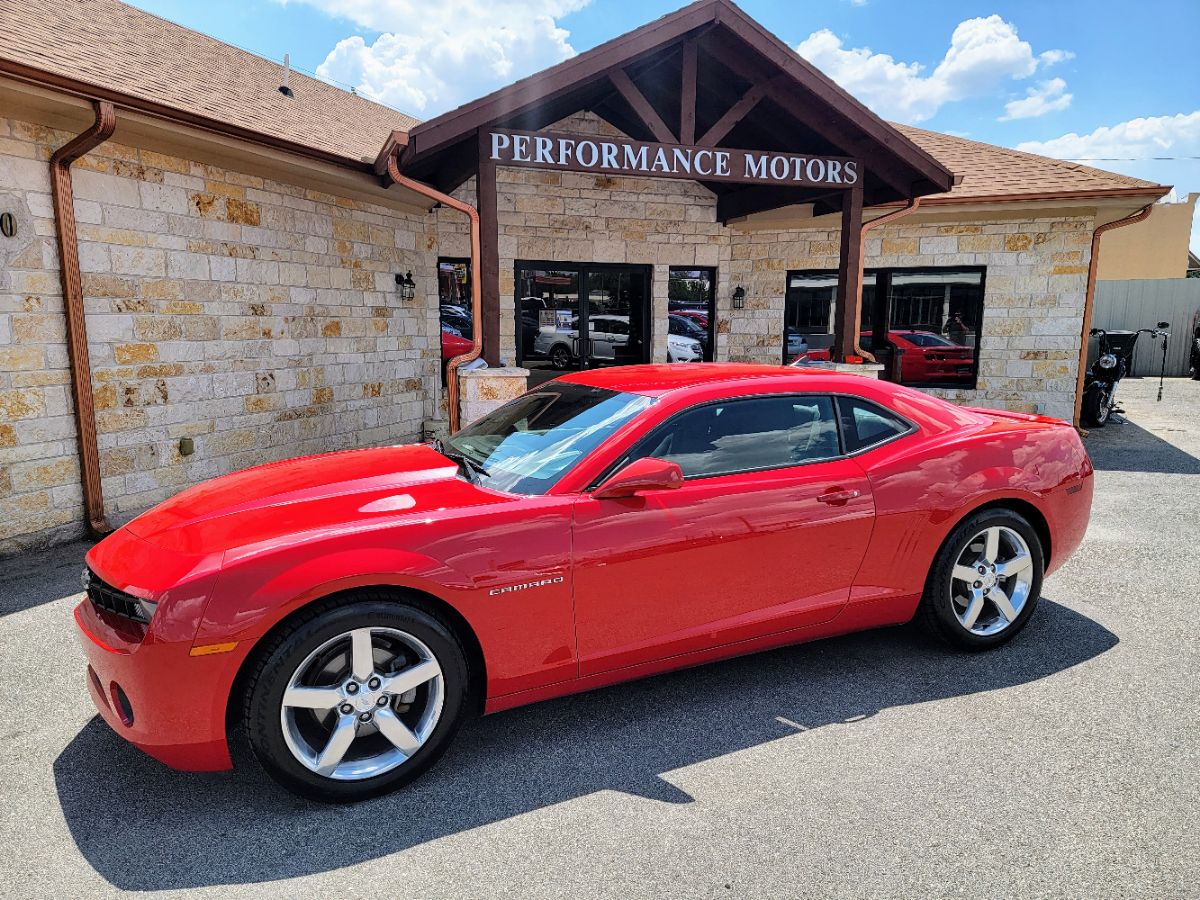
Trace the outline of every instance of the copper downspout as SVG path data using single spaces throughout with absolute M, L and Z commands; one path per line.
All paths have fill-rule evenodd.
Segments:
M 1092 238 L 1085 296 L 1085 303 L 1081 336 L 1081 344 L 1074 403 L 1073 424 L 1078 428 L 1080 422 L 1081 406 L 1089 342 L 1089 335 L 1092 325 L 1095 291 L 1097 276 L 1100 239 L 1106 232 L 1145 220 L 1152 212 L 1155 203 L 1151 203 L 1138 212 L 1124 218 L 1103 224 L 1095 228 Z
M 480 280 L 481 234 L 479 214 L 476 208 L 418 181 L 408 178 L 400 173 L 397 153 L 388 156 L 387 173 L 391 181 L 446 206 L 467 214 L 470 221 L 470 236 L 471 292 L 473 332 L 473 345 L 470 351 L 452 358 L 447 365 L 449 430 L 452 435 L 459 429 L 459 416 L 457 368 L 478 358 L 482 351 L 481 285 Z
M 860 231 L 860 259 L 865 264 L 866 255 L 865 244 L 868 231 L 907 216 L 918 209 L 921 203 L 921 197 L 911 198 L 905 207 L 886 214 L 863 224 Z M 872 362 L 876 362 L 875 356 L 862 348 L 860 344 L 861 335 L 856 327 L 856 333 L 854 348 L 858 355 Z M 861 311 L 861 294 L 858 305 Z
M 98 451 L 94 404 L 86 322 L 81 279 L 71 168 L 75 161 L 110 138 L 116 126 L 115 108 L 110 101 L 93 101 L 96 121 L 90 128 L 57 150 L 50 159 L 50 173 L 67 329 L 67 337 L 87 525 L 94 535 L 104 535 L 114 530 L 105 517 Z

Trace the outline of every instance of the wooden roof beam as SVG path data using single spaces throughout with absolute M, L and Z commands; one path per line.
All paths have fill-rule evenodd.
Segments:
M 644 95 L 637 87 L 622 68 L 615 68 L 607 74 L 611 82 L 659 143 L 677 143 L 676 137 Z

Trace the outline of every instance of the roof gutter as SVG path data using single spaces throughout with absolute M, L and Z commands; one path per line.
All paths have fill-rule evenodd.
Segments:
M 106 519 L 99 462 L 92 381 L 78 247 L 78 237 L 74 206 L 71 166 L 78 159 L 109 139 L 116 126 L 115 108 L 111 102 L 98 100 L 93 102 L 95 120 L 92 126 L 56 151 L 50 159 L 50 174 L 67 329 L 67 336 L 82 482 L 87 524 L 93 535 L 101 536 L 114 530 Z
M 481 251 L 481 230 L 479 214 L 475 207 L 437 190 L 423 183 L 404 176 L 399 169 L 399 155 L 401 145 L 388 156 L 385 183 L 395 183 L 438 203 L 457 210 L 467 215 L 470 223 L 471 296 L 473 329 L 473 342 L 471 350 L 452 358 L 447 365 L 449 431 L 452 435 L 459 429 L 460 419 L 458 396 L 459 390 L 457 371 L 460 366 L 473 361 L 481 355 L 483 347 L 482 327 L 480 267 Z
M 353 159 L 259 132 L 223 121 L 151 101 L 68 77 L 30 67 L 7 59 L 0 58 L 0 74 L 27 83 L 72 95 L 93 102 L 103 101 L 126 110 L 138 112 L 155 118 L 183 124 L 216 134 L 291 153 L 359 172 L 373 172 L 373 162 Z
M 1102 236 L 1109 231 L 1144 221 L 1152 213 L 1155 203 L 1150 203 L 1138 212 L 1124 218 L 1103 224 L 1095 228 L 1092 238 L 1089 264 L 1087 276 L 1080 351 L 1074 402 L 1073 423 L 1079 427 L 1089 340 L 1093 317 L 1095 291 L 1097 278 L 1100 241 Z

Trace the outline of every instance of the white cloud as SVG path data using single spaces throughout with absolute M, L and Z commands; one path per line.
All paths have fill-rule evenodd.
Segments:
M 1038 57 L 1040 64 L 1044 67 L 1049 67 L 1071 59 L 1075 59 L 1075 52 L 1058 49 L 1052 49 L 1040 53 Z
M 826 29 L 815 32 L 797 46 L 797 52 L 815 65 L 880 115 L 908 122 L 918 122 L 930 118 L 946 103 L 995 94 L 1009 81 L 1028 78 L 1038 70 L 1040 58 L 1045 66 L 1069 57 L 1068 51 L 1047 51 L 1038 58 L 1029 43 L 1020 39 L 1015 26 L 997 15 L 963 20 L 955 27 L 945 56 L 929 74 L 924 74 L 925 67 L 919 63 L 898 61 L 889 54 L 872 52 L 869 48 L 846 48 L 841 39 Z
M 381 34 L 370 44 L 357 34 L 340 40 L 317 70 L 318 76 L 355 86 L 361 94 L 422 117 L 434 115 L 486 94 L 506 84 L 575 55 L 568 33 L 556 20 L 587 5 L 587 0 L 336 0 L 280 0 L 306 3 L 334 17 L 345 18 L 360 28 Z
M 1027 89 L 1026 97 L 1005 103 L 1005 114 L 1000 120 L 1008 120 L 1038 117 L 1053 111 L 1067 109 L 1073 98 L 1073 94 L 1065 92 L 1066 82 L 1060 78 L 1054 78 Z
M 1114 159 L 1193 156 L 1200 155 L 1200 109 L 1192 113 L 1132 119 L 1112 126 L 1102 126 L 1085 135 L 1071 133 L 1046 141 L 1029 141 L 1018 144 L 1017 149 L 1062 159 Z
M 1177 198 L 1200 189 L 1200 125 L 1200 109 L 1190 113 L 1133 119 L 1108 126 L 1102 126 L 1087 134 L 1070 133 L 1047 141 L 1029 141 L 1018 144 L 1017 149 L 1061 159 L 1076 160 L 1088 165 L 1174 186 Z M 1200 215 L 1195 220 L 1191 238 L 1191 249 L 1200 255 Z

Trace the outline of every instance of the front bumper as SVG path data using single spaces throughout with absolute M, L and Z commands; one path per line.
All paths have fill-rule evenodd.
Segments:
M 156 642 L 150 633 L 140 642 L 133 641 L 124 629 L 119 630 L 86 599 L 74 609 L 77 632 L 86 658 L 89 690 L 97 710 L 116 733 L 151 756 L 174 768 L 189 771 L 212 771 L 232 768 L 225 735 L 225 707 L 232 678 L 228 673 L 228 655 L 191 657 L 191 642 Z
M 193 644 L 205 606 L 214 589 L 219 569 L 219 559 L 163 551 L 122 527 L 87 553 L 88 567 L 116 591 L 158 603 L 148 625 L 84 599 L 74 610 L 77 633 L 87 661 L 88 685 L 95 707 L 116 733 L 155 758 L 177 769 L 206 771 L 232 768 L 226 741 L 226 706 L 238 667 L 250 649 L 248 645 L 227 653 L 192 657 Z

